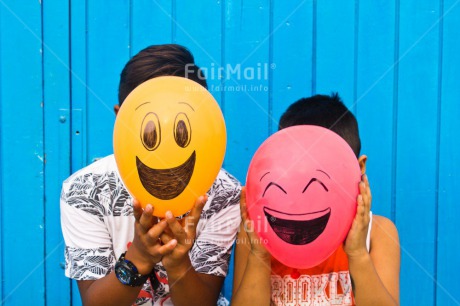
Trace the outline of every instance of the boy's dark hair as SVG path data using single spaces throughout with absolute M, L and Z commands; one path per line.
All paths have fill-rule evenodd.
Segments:
M 324 95 L 317 95 L 307 98 L 303 98 L 290 105 L 281 117 L 279 124 L 279 130 L 292 126 L 301 125 L 314 125 L 326 128 L 336 133 L 344 139 L 350 146 L 353 150 L 356 156 L 359 157 L 361 148 L 361 144 L 359 136 L 358 125 L 356 118 L 347 108 L 343 103 L 337 93 L 330 96 Z
M 152 45 L 142 50 L 128 61 L 121 73 L 120 78 L 118 97 L 120 107 L 130 92 L 142 83 L 150 79 L 161 76 L 177 76 L 186 77 L 194 81 L 207 88 L 206 79 L 201 69 L 195 65 L 193 56 L 188 49 L 180 45 L 174 44 L 166 44 L 162 45 Z

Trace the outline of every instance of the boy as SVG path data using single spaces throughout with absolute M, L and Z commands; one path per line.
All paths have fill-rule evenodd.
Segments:
M 61 223 L 65 240 L 66 276 L 76 279 L 84 305 L 216 305 L 224 278 L 227 272 L 231 248 L 240 222 L 239 203 L 240 185 L 238 181 L 222 169 L 207 195 L 199 197 L 189 215 L 181 223 L 168 212 L 164 220 L 159 221 L 151 215 L 156 203 L 148 204 L 144 211 L 136 201 L 131 198 L 120 179 L 113 154 L 90 165 L 74 174 L 64 182 L 61 195 Z M 128 62 L 121 73 L 119 89 L 119 105 L 114 107 L 115 113 L 132 90 L 142 83 L 154 77 L 169 75 L 187 77 L 206 87 L 206 81 L 199 67 L 195 66 L 193 57 L 189 51 L 182 46 L 170 44 L 149 47 L 141 51 Z
M 247 216 L 244 190 L 241 197 L 241 211 L 243 223 L 240 227 L 236 246 L 234 284 L 232 304 L 236 306 L 245 305 L 355 305 L 399 305 L 399 279 L 400 253 L 397 230 L 391 221 L 381 216 L 372 215 L 370 211 L 371 195 L 366 173 L 366 155 L 359 156 L 361 147 L 356 119 L 343 104 L 337 94 L 330 96 L 318 95 L 297 101 L 289 107 L 280 120 L 279 129 L 297 125 L 316 125 L 330 129 L 347 141 L 358 159 L 363 178 L 359 185 L 359 194 L 357 200 L 357 213 L 345 242 L 324 262 L 310 269 L 299 270 L 286 267 L 271 257 L 263 246 L 254 232 L 250 222 L 246 222 Z M 247 225 L 245 230 L 243 224 Z

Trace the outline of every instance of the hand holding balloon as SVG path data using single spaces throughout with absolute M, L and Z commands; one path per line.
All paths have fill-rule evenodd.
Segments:
M 242 222 L 245 231 L 250 244 L 252 253 L 259 258 L 263 258 L 270 257 L 270 254 L 264 246 L 266 243 L 256 234 L 253 221 L 249 219 L 247 211 L 246 196 L 246 187 L 242 187 L 240 198 L 240 210 Z
M 363 180 L 359 184 L 359 189 L 360 193 L 357 198 L 357 211 L 350 230 L 347 236 L 344 246 L 344 251 L 347 253 L 348 257 L 358 257 L 364 254 L 368 253 L 366 242 L 368 234 L 369 225 L 370 221 L 370 214 L 371 200 L 372 198 L 368 180 L 367 175 L 363 175 Z
M 168 272 L 168 274 L 171 278 L 171 273 L 180 274 L 179 277 L 186 273 L 190 267 L 190 262 L 185 259 L 189 259 L 188 254 L 193 245 L 196 235 L 196 229 L 203 209 L 208 199 L 207 195 L 198 197 L 189 215 L 184 218 L 182 223 L 174 217 L 174 216 L 169 210 L 166 214 L 165 220 L 168 226 L 164 232 L 160 236 L 162 243 L 167 244 L 177 240 L 177 245 L 172 252 L 165 255 L 162 260 L 163 265 Z
M 158 262 L 160 262 L 163 256 L 171 253 L 177 244 L 177 240 L 171 240 L 163 245 L 159 243 L 159 238 L 168 225 L 165 220 L 160 221 L 151 214 L 153 209 L 150 204 L 146 206 L 145 210 L 142 209 L 138 201 L 134 199 L 133 202 L 133 209 L 135 220 L 135 231 L 133 241 L 127 252 L 126 257 L 128 259 L 134 261 L 137 268 L 141 274 L 148 274 Z

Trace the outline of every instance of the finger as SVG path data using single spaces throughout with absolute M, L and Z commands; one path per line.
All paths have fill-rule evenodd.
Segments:
M 372 197 L 370 186 L 369 179 L 368 181 L 368 177 L 365 173 L 363 179 L 366 186 L 366 192 L 369 200 L 369 204 L 371 205 Z
M 244 229 L 247 233 L 250 239 L 258 239 L 258 237 L 254 234 L 253 223 L 249 218 L 248 215 L 246 201 L 246 187 L 242 187 L 240 197 L 240 211 L 243 225 Z
M 364 214 L 363 213 L 364 209 L 363 208 L 364 204 L 363 203 L 363 198 L 361 194 L 360 193 L 357 197 L 357 203 L 355 216 L 351 225 L 348 235 L 350 235 L 350 233 L 355 231 L 362 223 Z
M 246 187 L 242 187 L 240 197 L 240 210 L 242 222 L 243 222 L 244 228 L 248 233 L 253 232 L 253 223 L 249 219 L 247 210 L 246 199 Z
M 149 243 L 152 244 L 154 244 L 158 242 L 158 239 L 160 236 L 164 231 L 167 226 L 167 222 L 163 220 L 164 221 L 161 221 L 157 224 L 150 228 L 147 234 L 148 239 L 147 237 Z
M 142 214 L 143 210 L 141 206 L 140 202 L 135 199 L 134 198 L 132 202 L 133 206 L 133 213 L 136 221 L 140 221 L 139 220 Z
M 370 189 L 368 188 L 368 184 L 367 177 L 364 178 L 364 183 L 366 186 L 366 194 L 363 198 L 362 196 L 363 215 L 363 221 L 365 225 L 368 225 L 370 221 L 370 214 L 371 202 Z
M 359 186 L 359 192 L 363 199 L 364 203 L 367 203 L 368 201 L 367 193 L 366 190 L 366 186 L 364 182 L 362 181 L 360 181 Z
M 362 217 L 364 214 L 365 209 L 364 208 L 364 202 L 363 197 L 360 193 L 357 198 L 357 217 Z
M 172 239 L 172 240 L 168 242 L 169 243 L 163 245 L 159 247 L 158 248 L 157 252 L 161 255 L 163 256 L 167 255 L 173 251 L 177 244 L 178 243 L 176 239 Z
M 166 226 L 165 231 L 164 229 L 164 233 L 165 233 L 170 236 L 173 236 L 173 234 L 170 228 L 168 227 L 170 226 Z M 166 218 L 165 221 L 166 223 Z
M 164 232 L 160 235 L 160 239 L 163 244 L 166 244 L 175 239 L 170 235 Z
M 367 187 L 369 184 L 368 178 L 366 174 L 363 174 L 362 176 L 362 180 L 366 185 Z
M 363 198 L 361 194 L 357 196 L 357 205 L 355 217 L 354 221 L 358 222 L 357 223 L 357 224 L 361 224 L 364 216 L 363 202 Z
M 255 231 L 254 229 L 254 225 L 253 221 L 249 218 L 247 210 L 246 197 L 246 187 L 242 187 L 240 197 L 240 204 L 241 216 L 244 229 L 246 232 L 250 241 L 251 245 L 256 244 L 266 244 L 263 241 Z
M 153 212 L 153 208 L 151 204 L 147 204 L 139 220 L 140 225 L 147 231 L 154 225 L 154 220 L 155 220 L 152 214 Z
M 196 228 L 200 218 L 202 210 L 206 203 L 208 199 L 207 195 L 203 196 L 201 196 L 197 199 L 193 208 L 192 209 L 191 213 L 185 218 L 184 225 L 185 230 L 188 236 L 194 238 L 196 233 Z
M 171 211 L 167 211 L 165 215 L 167 224 L 173 235 L 176 239 L 179 244 L 185 244 L 186 238 L 187 238 L 184 229 L 177 220 L 176 220 Z
M 355 225 L 364 227 L 367 226 L 370 220 L 369 215 L 369 207 L 367 206 L 366 205 L 362 195 L 358 195 L 357 201 L 358 205 L 357 208 L 357 212 L 355 220 L 358 223 Z
M 349 233 L 356 230 L 359 224 L 359 218 L 360 217 L 356 216 L 352 223 L 352 225 L 350 229 Z
M 367 177 L 368 176 L 364 174 L 360 183 L 360 192 L 363 197 L 363 202 L 364 208 L 367 214 L 369 213 L 371 205 L 371 198 L 369 184 Z
M 240 195 L 240 211 L 243 223 L 244 222 L 245 222 L 247 218 L 247 214 L 246 197 L 246 187 L 242 187 Z

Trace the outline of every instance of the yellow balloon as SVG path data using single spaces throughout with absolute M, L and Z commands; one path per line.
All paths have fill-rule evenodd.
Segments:
M 130 194 L 140 202 L 143 208 L 150 203 L 154 208 L 153 214 L 162 218 L 169 209 L 175 216 L 183 215 L 192 208 L 197 198 L 207 192 L 212 185 L 222 165 L 226 147 L 226 130 L 223 115 L 216 101 L 206 89 L 197 83 L 182 77 L 167 76 L 154 78 L 143 83 L 132 91 L 121 106 L 116 119 L 113 138 L 115 160 L 121 177 Z

